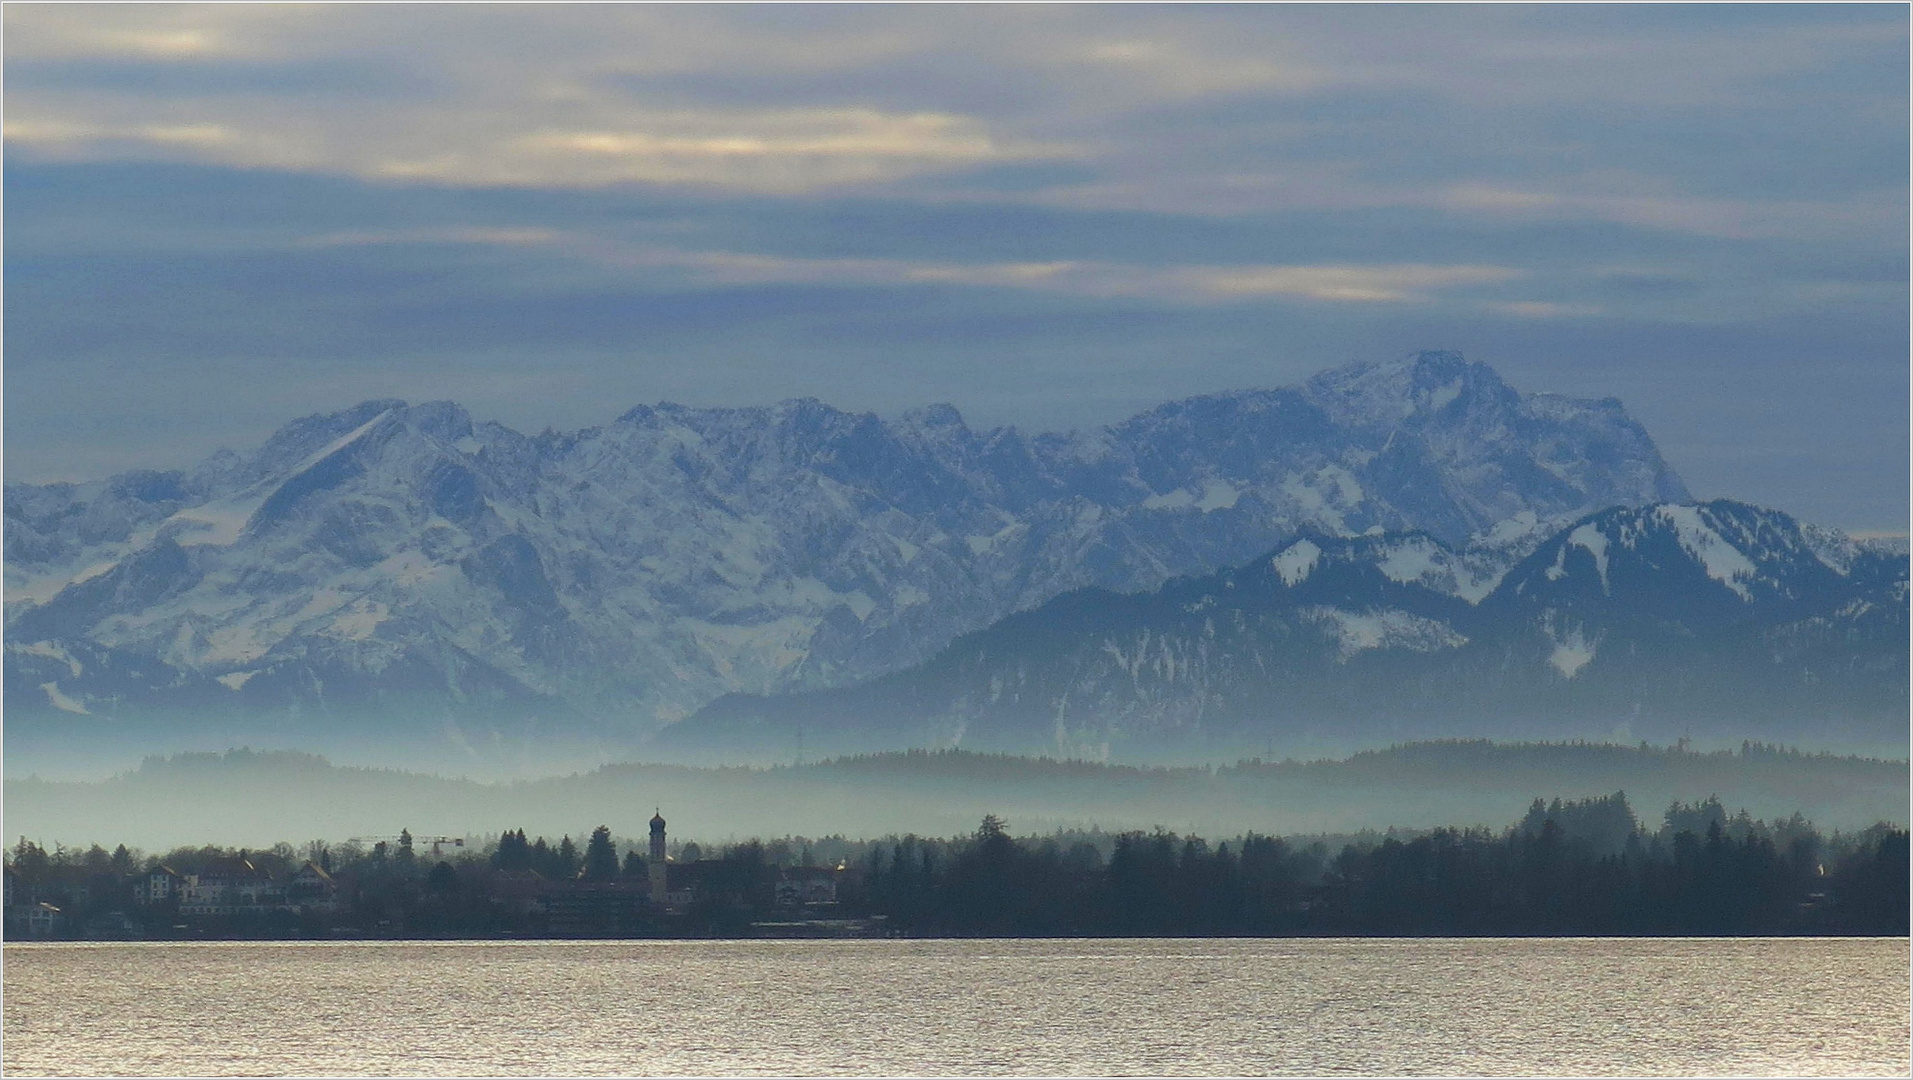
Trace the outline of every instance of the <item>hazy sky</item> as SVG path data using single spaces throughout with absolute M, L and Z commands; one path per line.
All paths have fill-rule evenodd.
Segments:
M 250 446 L 289 418 L 381 396 L 451 400 L 522 429 L 603 424 L 636 402 L 757 403 L 800 395 L 889 414 L 928 401 L 953 401 L 973 423 L 1058 428 L 1106 422 L 1173 396 L 1290 383 L 1330 364 L 1435 346 L 1493 363 L 1517 388 L 1623 398 L 1699 496 L 1734 495 L 1846 528 L 1905 531 L 1908 481 L 1908 13 L 1906 7 L 1092 7 L 8 6 L 5 10 L 5 475 L 33 481 L 191 464 L 218 445 Z

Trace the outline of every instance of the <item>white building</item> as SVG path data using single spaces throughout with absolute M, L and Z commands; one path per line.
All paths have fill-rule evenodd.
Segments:
M 201 873 L 187 876 L 181 891 L 179 912 L 183 915 L 204 916 L 225 916 L 257 914 L 286 906 L 286 889 L 246 859 L 235 857 L 217 859 Z
M 136 904 L 143 906 L 161 905 L 181 896 L 187 879 L 168 866 L 159 865 L 134 884 L 133 890 Z

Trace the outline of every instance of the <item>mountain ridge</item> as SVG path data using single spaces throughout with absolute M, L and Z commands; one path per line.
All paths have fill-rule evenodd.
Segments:
M 1811 535 L 1785 514 L 1727 500 L 1602 510 L 1569 524 L 1506 570 L 1488 593 L 1473 597 L 1451 570 L 1461 555 L 1423 533 L 1343 537 L 1307 533 L 1242 566 L 1132 595 L 1082 589 L 963 637 L 930 662 L 855 687 L 783 697 L 726 696 L 659 737 L 664 751 L 781 752 L 801 728 L 814 752 L 873 752 L 914 745 L 1110 758 L 1200 747 L 1210 757 L 1247 753 L 1266 744 L 1356 746 L 1398 739 L 1492 734 L 1676 739 L 1696 730 L 1713 737 L 1851 740 L 1869 746 L 1904 746 L 1907 697 L 1907 558 Z
M 251 454 L 219 453 L 191 470 L 129 473 L 86 485 L 6 484 L 8 709 L 45 722 L 183 714 L 289 730 L 404 714 L 413 727 L 472 749 L 531 741 L 561 729 L 584 741 L 630 739 L 686 716 L 723 693 L 841 686 L 923 661 L 957 636 L 1086 584 L 1129 592 L 1236 563 L 1305 528 L 1335 535 L 1416 528 L 1453 544 L 1501 529 L 1518 548 L 1558 521 L 1601 507 L 1685 498 L 1681 481 L 1618 403 L 1518 394 L 1490 369 L 1448 352 L 1325 371 L 1298 387 L 1204 395 L 1161 405 L 1094 432 L 973 431 L 950 406 L 927 406 L 890 421 L 802 399 L 761 407 L 636 406 L 602 427 L 528 435 L 473 418 L 454 403 L 380 400 L 291 422 Z

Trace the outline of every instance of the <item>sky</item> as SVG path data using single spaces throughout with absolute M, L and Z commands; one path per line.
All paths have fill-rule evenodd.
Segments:
M 134 468 L 188 467 L 221 445 L 248 448 L 290 419 L 379 397 L 453 401 L 524 431 L 604 424 L 636 403 L 755 404 L 802 396 L 889 415 L 929 402 L 953 402 L 974 426 L 1089 427 L 1190 394 L 1291 384 L 1334 364 L 1444 347 L 1494 365 L 1516 389 L 1623 399 L 1698 497 L 1738 497 L 1853 531 L 1905 533 L 1908 513 L 1908 9 L 1888 6 L 111 6 L 9 4 L 5 6 L 5 466 L 8 481 L 84 480 Z

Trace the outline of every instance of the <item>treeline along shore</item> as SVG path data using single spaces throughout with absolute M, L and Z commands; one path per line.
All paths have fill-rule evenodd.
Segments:
M 1718 799 L 1672 804 L 1650 828 L 1620 792 L 1592 799 L 1536 801 L 1509 827 L 1280 837 L 1244 833 L 1223 840 L 1155 831 L 1068 830 L 1018 838 L 994 815 L 963 837 L 750 839 L 712 848 L 668 841 L 660 815 L 644 848 L 599 826 L 585 840 L 531 838 L 515 827 L 481 840 L 412 836 L 254 850 L 187 846 L 152 856 L 126 847 L 49 850 L 24 837 L 6 856 L 7 927 L 9 939 L 657 938 L 815 936 L 1211 936 L 1906 935 L 1908 931 L 1908 832 L 1891 824 L 1824 833 L 1798 814 L 1779 821 L 1730 812 Z

